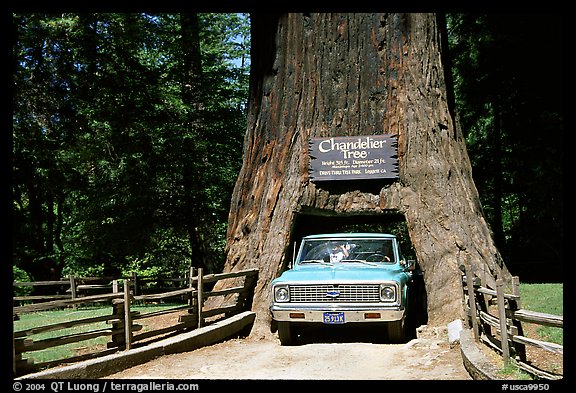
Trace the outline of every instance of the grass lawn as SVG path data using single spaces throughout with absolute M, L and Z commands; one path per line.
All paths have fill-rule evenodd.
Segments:
M 14 322 L 14 331 L 16 332 L 37 327 L 60 323 L 75 320 L 104 316 L 112 314 L 112 306 L 99 307 L 95 306 L 89 306 L 87 307 L 80 307 L 76 310 L 71 309 L 57 310 L 51 310 L 29 313 L 20 315 L 20 320 Z M 36 363 L 40 363 L 69 358 L 77 355 L 81 352 L 92 352 L 106 348 L 106 343 L 110 341 L 110 335 L 82 341 L 31 352 L 27 352 L 23 354 L 23 358 L 30 359 Z M 35 341 L 103 329 L 110 329 L 112 326 L 104 322 L 98 322 L 70 328 L 62 329 L 28 336 Z M 131 311 L 138 311 L 142 314 L 176 307 L 172 304 L 163 304 L 161 305 L 136 305 L 131 307 Z M 140 322 L 145 327 L 147 319 L 145 319 Z
M 557 315 L 563 315 L 563 284 L 550 283 L 544 284 L 520 284 L 521 308 L 523 309 Z M 563 345 L 563 329 L 543 326 L 538 326 L 536 332 L 540 335 L 539 339 Z

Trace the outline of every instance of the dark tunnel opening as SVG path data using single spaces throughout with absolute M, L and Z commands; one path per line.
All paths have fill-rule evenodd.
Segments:
M 393 210 L 374 214 L 340 214 L 333 212 L 320 211 L 301 213 L 296 216 L 292 229 L 290 246 L 286 254 L 286 265 L 284 269 L 288 269 L 288 262 L 292 261 L 298 250 L 302 238 L 309 235 L 327 233 L 385 233 L 394 234 L 399 241 L 403 256 L 408 260 L 412 259 L 416 260 L 416 254 L 410 239 L 406 220 L 403 213 Z M 411 305 L 406 319 L 413 332 L 419 326 L 427 324 L 428 320 L 427 307 L 427 296 L 423 274 L 416 262 L 417 267 L 413 274 L 409 289 L 411 298 Z

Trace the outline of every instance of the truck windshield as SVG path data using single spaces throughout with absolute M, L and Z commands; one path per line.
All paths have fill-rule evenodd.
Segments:
M 344 239 L 340 240 L 336 239 L 305 240 L 298 263 L 324 262 L 332 263 L 358 262 L 362 263 L 369 262 L 392 263 L 396 262 L 394 254 L 392 239 Z

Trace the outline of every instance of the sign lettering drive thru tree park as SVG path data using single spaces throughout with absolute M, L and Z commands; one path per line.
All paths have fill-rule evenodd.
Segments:
M 309 142 L 309 173 L 311 181 L 357 180 L 362 179 L 398 179 L 397 140 L 396 135 L 384 134 L 382 135 L 339 137 L 311 138 Z

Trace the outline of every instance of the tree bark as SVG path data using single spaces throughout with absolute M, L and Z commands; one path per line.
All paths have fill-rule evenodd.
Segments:
M 269 283 L 285 269 L 291 251 L 296 219 L 302 213 L 322 216 L 379 215 L 392 211 L 405 216 L 418 261 L 423 271 L 427 295 L 429 324 L 448 322 L 462 315 L 459 265 L 467 261 L 475 272 L 483 277 L 485 285 L 494 286 L 496 277 L 508 274 L 486 223 L 473 181 L 464 139 L 457 123 L 446 78 L 443 30 L 434 14 L 284 14 L 280 15 L 252 15 L 252 55 L 248 122 L 244 150 L 244 162 L 233 193 L 228 227 L 226 272 L 256 267 L 260 270 L 253 306 L 260 322 L 268 322 Z M 398 140 L 399 180 L 382 184 L 375 189 L 366 182 L 342 182 L 331 186 L 310 181 L 308 175 L 308 140 L 312 137 L 369 135 L 374 134 L 395 134 Z

